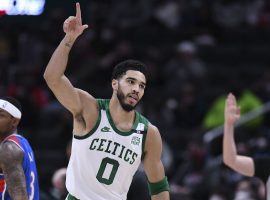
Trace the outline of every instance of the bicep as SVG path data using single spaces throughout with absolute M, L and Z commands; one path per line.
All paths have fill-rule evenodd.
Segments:
M 5 143 L 1 145 L 0 155 L 1 159 L 0 158 L 0 163 L 4 176 L 8 191 L 12 199 L 27 200 L 26 182 L 24 172 L 22 167 L 23 153 L 21 149 L 14 144 L 9 142 Z
M 145 172 L 150 183 L 151 182 L 157 182 L 164 178 L 165 174 L 163 165 L 161 160 L 162 146 L 162 141 L 159 133 L 157 129 L 155 127 L 152 132 L 151 130 L 147 135 L 146 142 L 145 150 L 146 148 L 146 155 L 145 155 L 143 163 Z
M 77 113 L 81 112 L 82 106 L 78 90 L 74 87 L 67 77 L 63 75 L 60 79 L 59 81 L 55 82 L 52 83 L 48 82 L 47 83 L 50 89 L 51 89 L 55 96 L 62 105 L 67 109 L 74 114 Z

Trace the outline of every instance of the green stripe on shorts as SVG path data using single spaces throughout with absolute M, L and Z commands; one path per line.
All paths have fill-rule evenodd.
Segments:
M 80 200 L 70 194 L 68 194 L 65 200 Z

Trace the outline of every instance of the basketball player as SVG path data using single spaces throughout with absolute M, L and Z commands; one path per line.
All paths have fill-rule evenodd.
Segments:
M 238 155 L 236 150 L 236 146 L 234 138 L 234 125 L 236 121 L 240 118 L 240 107 L 238 107 L 234 94 L 229 94 L 226 100 L 225 111 L 225 122 L 224 126 L 223 147 L 223 160 L 225 164 L 234 170 L 244 175 L 249 177 L 256 176 L 262 179 L 264 183 L 269 184 L 270 166 L 270 157 L 253 158 L 245 156 Z M 267 200 L 270 200 L 270 191 L 267 189 Z
M 44 77 L 49 87 L 61 104 L 69 110 L 73 115 L 73 135 L 72 151 L 67 171 L 66 186 L 69 193 L 67 199 L 96 200 L 125 200 L 133 177 L 142 159 L 148 180 L 152 200 L 169 200 L 168 183 L 161 160 L 162 142 L 158 129 L 134 109 L 143 96 L 146 85 L 146 72 L 145 65 L 138 61 L 132 60 L 128 60 L 118 64 L 114 69 L 111 82 L 113 91 L 111 99 L 104 100 L 95 98 L 85 91 L 73 87 L 70 82 L 64 74 L 67 65 L 68 57 L 70 50 L 78 36 L 88 27 L 82 24 L 80 6 L 78 2 L 76 5 L 76 16 L 69 17 L 64 23 L 63 28 L 66 35 L 55 51 L 45 70 Z
M 33 152 L 27 140 L 22 136 L 17 134 L 17 127 L 22 116 L 21 107 L 18 101 L 13 98 L 7 97 L 0 99 L 0 167 L 0 200 L 39 200 L 39 190 L 37 173 L 35 161 Z

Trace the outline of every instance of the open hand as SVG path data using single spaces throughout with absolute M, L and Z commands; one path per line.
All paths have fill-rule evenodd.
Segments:
M 238 106 L 237 105 L 236 99 L 234 95 L 230 93 L 227 98 L 226 100 L 225 109 L 225 123 L 229 124 L 230 125 L 234 125 L 234 124 L 240 117 L 240 107 Z
M 88 28 L 88 25 L 82 25 L 81 13 L 80 4 L 78 3 L 76 3 L 76 16 L 70 16 L 70 17 L 66 19 L 63 25 L 63 29 L 66 34 L 66 35 L 75 40 L 78 36 L 82 34 L 85 29 Z

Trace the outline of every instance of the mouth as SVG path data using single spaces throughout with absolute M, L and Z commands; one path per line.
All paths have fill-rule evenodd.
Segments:
M 137 95 L 133 94 L 131 94 L 127 96 L 137 101 L 139 100 L 137 99 L 139 99 Z
M 138 102 L 138 98 L 139 99 L 137 95 L 132 94 L 128 95 L 128 96 L 130 103 L 134 103 Z

